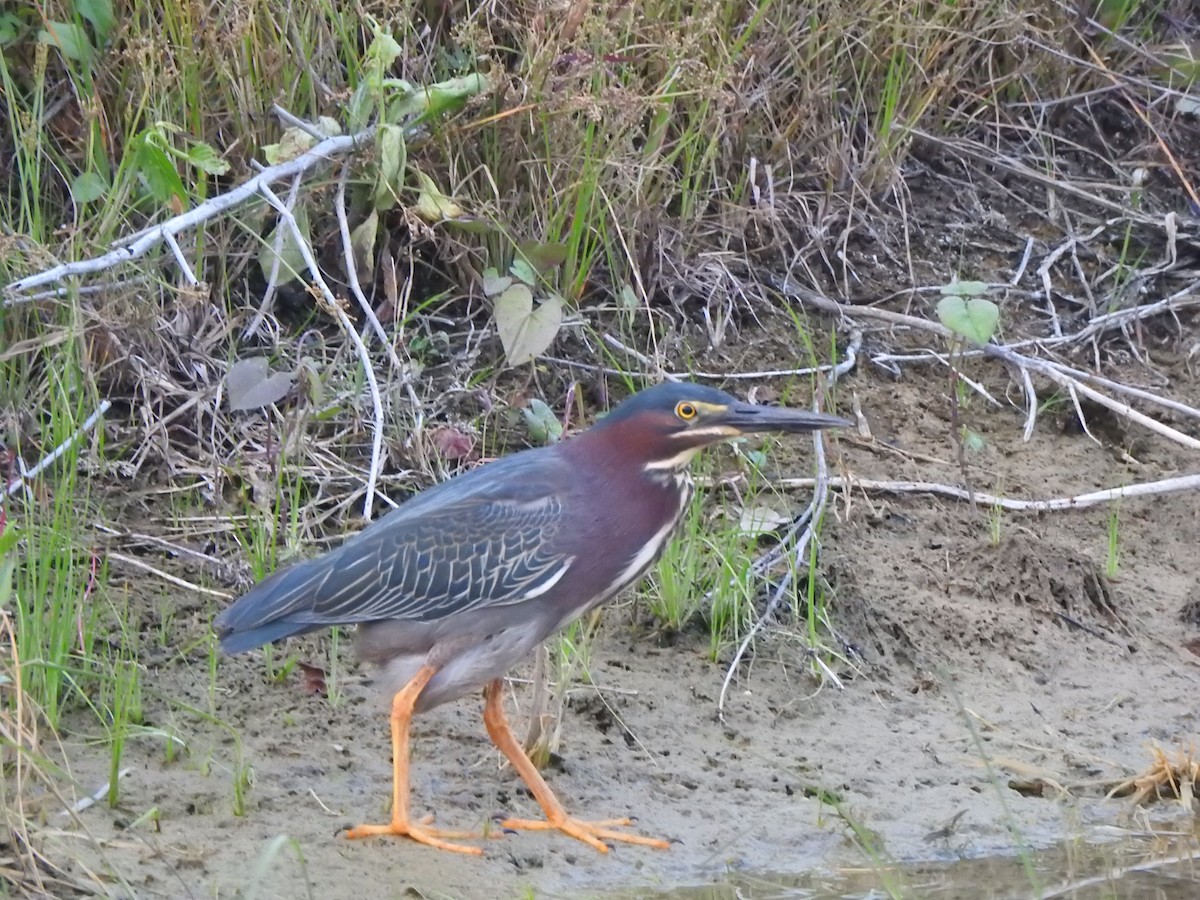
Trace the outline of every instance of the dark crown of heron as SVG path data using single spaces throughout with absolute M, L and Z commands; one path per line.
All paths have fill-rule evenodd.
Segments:
M 741 434 L 740 429 L 712 420 L 738 401 L 731 395 L 716 389 L 694 384 L 665 383 L 635 395 L 621 404 L 587 432 L 591 439 L 612 446 L 618 459 L 637 463 L 647 472 L 676 471 L 684 469 L 699 450 L 706 446 Z

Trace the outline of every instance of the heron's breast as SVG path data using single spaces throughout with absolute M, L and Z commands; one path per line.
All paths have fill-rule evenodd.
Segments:
M 586 587 L 577 599 L 587 610 L 614 596 L 637 581 L 660 556 L 675 533 L 693 495 L 693 484 L 686 472 L 664 472 L 642 480 L 637 485 L 594 498 L 590 534 L 577 545 L 574 567 L 579 586 Z

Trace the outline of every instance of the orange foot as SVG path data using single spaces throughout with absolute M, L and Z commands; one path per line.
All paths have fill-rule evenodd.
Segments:
M 407 838 L 438 849 L 474 855 L 482 855 L 483 851 L 479 848 L 452 842 L 456 840 L 479 839 L 481 835 L 465 831 L 453 831 L 429 827 L 430 816 L 417 824 L 402 820 L 395 820 L 385 825 L 360 825 L 350 829 L 345 833 L 348 839 L 361 839 L 375 836 L 388 835 Z
M 587 822 L 564 815 L 545 820 L 513 819 L 505 819 L 499 824 L 502 829 L 523 830 L 558 830 L 591 846 L 602 853 L 607 853 L 609 848 L 605 841 L 617 841 L 653 847 L 660 849 L 667 849 L 671 846 L 669 841 L 614 830 L 615 828 L 628 827 L 633 821 L 627 818 Z

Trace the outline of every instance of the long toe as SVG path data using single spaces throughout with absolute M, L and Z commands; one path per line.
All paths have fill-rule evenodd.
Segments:
M 346 831 L 346 838 L 353 840 L 385 835 L 404 837 L 437 849 L 474 855 L 483 855 L 480 848 L 453 842 L 465 839 L 480 839 L 484 835 L 463 831 L 453 831 L 434 828 L 426 825 L 402 821 L 394 821 L 385 825 L 360 825 Z
M 609 849 L 606 841 L 615 841 L 653 847 L 659 849 L 667 849 L 671 846 L 669 841 L 621 831 L 615 829 L 631 826 L 632 822 L 628 818 L 588 822 L 565 816 L 552 820 L 506 819 L 500 823 L 501 828 L 513 830 L 558 830 L 593 847 L 600 852 L 607 853 Z

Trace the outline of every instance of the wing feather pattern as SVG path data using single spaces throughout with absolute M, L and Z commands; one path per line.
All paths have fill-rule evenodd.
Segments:
M 552 488 L 571 473 L 556 456 L 541 451 L 509 457 L 425 491 L 327 554 L 286 568 L 265 579 L 217 617 L 215 625 L 226 652 L 239 652 L 289 636 L 325 627 L 394 619 L 428 622 L 477 608 L 512 605 L 550 590 L 574 560 L 560 551 L 561 500 Z

